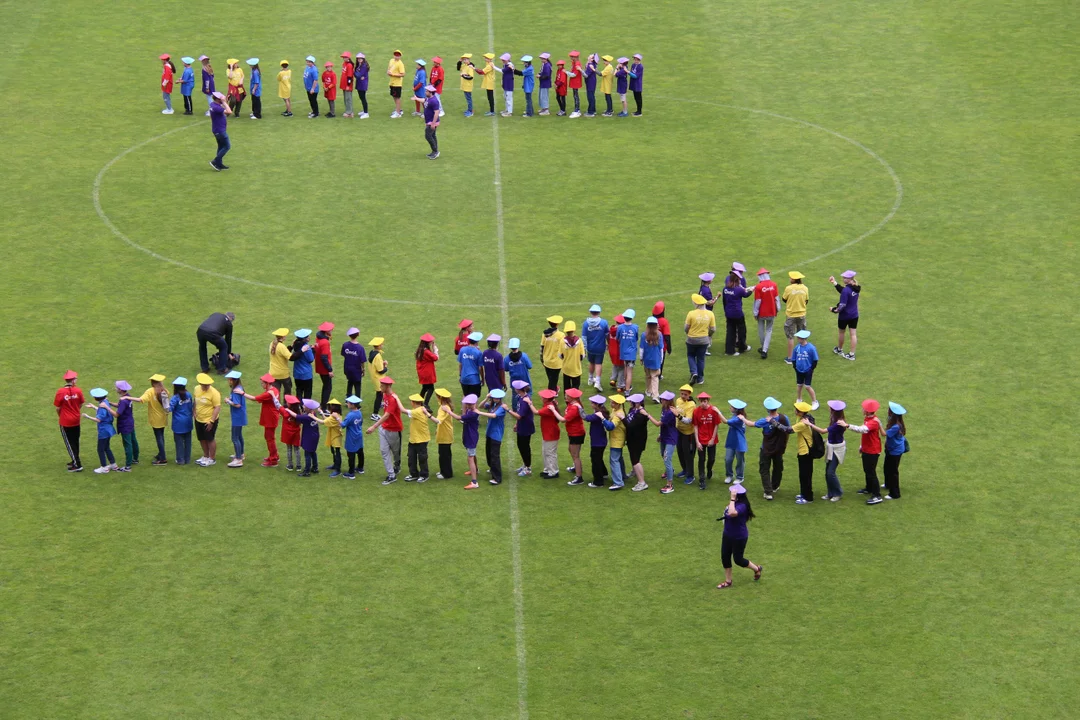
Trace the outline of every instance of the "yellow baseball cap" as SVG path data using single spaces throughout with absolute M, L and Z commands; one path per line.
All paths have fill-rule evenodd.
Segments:
M 571 320 L 572 321 L 566 321 L 564 328 L 564 332 L 576 332 L 577 327 L 576 322 Z
M 793 280 L 798 279 L 804 279 L 805 275 L 798 271 L 788 271 L 789 278 Z
M 381 345 L 385 342 L 383 337 L 374 337 L 369 341 L 368 345 L 375 346 Z
M 693 388 L 692 386 L 688 384 L 684 384 L 678 389 L 681 391 L 693 392 Z
M 444 388 L 438 388 L 434 391 L 436 395 L 443 398 L 451 398 L 451 392 Z
M 328 406 L 331 405 L 341 406 L 341 402 L 339 400 L 335 399 L 331 399 L 327 404 Z
M 214 383 L 213 378 L 209 375 L 205 373 L 199 373 L 196 377 L 196 382 L 200 384 L 204 384 L 209 385 Z
M 284 337 L 289 335 L 290 330 L 287 328 L 281 327 L 283 328 L 279 328 L 272 332 L 272 335 L 280 337 Z
M 409 400 L 414 402 L 418 402 L 423 403 L 424 399 L 420 394 L 414 393 L 409 396 Z
M 622 394 L 617 394 L 610 397 L 611 402 L 617 404 L 625 404 L 626 399 Z
M 483 54 L 483 57 L 489 59 L 494 59 L 495 57 L 494 53 L 490 52 Z
M 286 66 L 290 64 L 288 60 L 286 59 L 284 59 L 280 61 L 279 65 L 284 66 Z
M 812 406 L 805 402 L 798 402 L 794 404 L 794 408 L 799 411 L 804 413 L 812 411 Z
M 707 304 L 707 299 L 700 294 L 694 293 L 691 297 L 692 302 L 696 305 L 702 305 Z
M 230 58 L 225 62 L 230 65 L 239 63 L 239 60 L 235 58 Z
M 552 323 L 557 325 L 563 322 L 563 317 L 560 315 L 552 315 L 547 318 L 547 322 Z
M 165 382 L 166 376 L 162 374 L 158 373 L 149 377 L 150 382 Z
M 614 58 L 613 57 L 613 56 L 608 55 L 604 55 L 602 56 L 601 56 L 604 61 L 608 62 L 612 62 Z
M 464 59 L 470 59 L 474 56 L 473 55 L 472 53 L 463 53 L 460 57 Z

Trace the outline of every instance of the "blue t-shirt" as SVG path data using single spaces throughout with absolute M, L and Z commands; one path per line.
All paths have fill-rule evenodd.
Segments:
M 246 400 L 243 388 L 238 385 L 230 394 L 230 399 L 232 403 L 238 403 L 240 407 L 236 407 L 230 404 L 230 419 L 232 427 L 242 427 L 247 425 L 247 417 Z
M 189 67 L 185 67 L 182 74 L 180 82 L 182 95 L 189 96 L 192 94 L 194 85 L 194 76 L 193 69 Z
M 494 349 L 488 349 L 483 352 L 483 359 L 485 383 L 490 390 L 499 389 L 504 389 L 500 376 L 500 371 L 504 370 L 504 359 L 501 353 Z
M 605 353 L 607 349 L 607 344 L 609 327 L 607 322 L 604 318 L 590 316 L 583 321 L 582 326 L 582 335 L 585 341 L 586 351 L 591 354 Z
M 799 343 L 794 346 L 793 353 L 793 362 L 795 370 L 804 373 L 810 371 L 819 360 L 818 354 L 814 345 L 810 343 L 803 344 Z
M 293 375 L 295 380 L 309 380 L 313 379 L 313 369 L 312 364 L 314 361 L 314 353 L 310 345 L 306 345 L 306 350 L 302 351 L 294 362 L 294 368 Z
M 504 436 L 505 426 L 505 420 L 506 410 L 501 405 L 492 412 L 497 417 L 489 419 L 486 430 L 486 437 L 494 441 L 502 442 Z
M 414 78 L 413 84 L 415 97 L 424 98 L 425 96 L 425 87 L 427 83 L 426 78 L 426 72 L 422 67 L 417 69 Z M 419 88 L 417 89 L 418 84 Z
M 261 72 L 257 69 L 253 69 L 250 81 L 250 92 L 253 97 L 261 97 Z
M 532 367 L 531 361 L 526 353 L 520 352 L 516 360 L 512 352 L 504 358 L 505 367 L 508 373 L 510 382 L 517 380 L 523 381 L 531 385 L 531 380 L 529 372 Z
M 363 418 L 363 413 L 359 410 L 350 410 L 343 419 L 341 424 L 344 434 L 344 445 L 346 452 L 356 452 L 364 447 Z
M 319 78 L 317 69 L 313 66 L 307 66 L 304 71 L 303 78 L 304 85 L 307 92 L 317 94 L 319 89 Z
M 459 375 L 461 384 L 466 385 L 475 385 L 480 384 L 479 368 L 483 360 L 482 353 L 479 348 L 473 345 L 468 345 L 460 349 L 457 358 L 460 367 L 460 371 Z
M 467 449 L 476 449 L 479 438 L 479 414 L 474 411 L 469 411 L 461 414 L 461 421 L 463 428 L 462 438 L 463 446 Z
M 108 409 L 99 407 L 96 412 L 96 417 L 99 421 L 98 426 L 98 439 L 107 439 L 117 434 L 114 425 L 114 417 Z M 105 405 L 110 406 L 107 400 Z
M 901 434 L 899 425 L 894 425 L 886 430 L 886 438 L 885 449 L 886 455 L 894 456 L 903 454 L 905 439 L 903 434 Z
M 641 347 L 643 351 L 642 357 L 642 361 L 645 368 L 653 370 L 657 370 L 661 367 L 663 359 L 664 343 L 663 336 L 658 335 L 658 341 L 655 345 L 647 342 L 644 334 L 641 338 Z
M 193 399 L 192 394 L 188 393 L 185 400 L 178 395 L 173 395 L 170 399 L 170 411 L 172 415 L 172 429 L 174 433 L 182 434 L 192 432 L 194 426 L 193 419 Z
M 616 337 L 619 347 L 619 359 L 625 362 L 636 360 L 639 337 L 639 329 L 637 325 L 632 323 L 626 323 L 619 326 L 616 332 Z
M 725 444 L 725 448 L 730 448 L 740 452 L 747 452 L 747 444 L 745 432 L 746 428 L 746 424 L 737 416 L 733 416 L 727 420 L 728 429 Z

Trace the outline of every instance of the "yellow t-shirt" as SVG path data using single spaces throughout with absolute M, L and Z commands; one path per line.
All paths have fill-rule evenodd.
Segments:
M 332 448 L 341 448 L 343 444 L 343 440 L 341 426 L 341 420 L 339 416 L 331 415 L 325 419 L 324 426 L 326 429 L 326 446 Z
M 612 448 L 623 448 L 625 444 L 625 426 L 622 419 L 621 419 L 613 413 L 608 419 L 616 426 L 609 433 L 609 446 Z
M 556 330 L 549 334 L 543 334 L 541 339 L 542 351 L 542 364 L 546 367 L 554 369 L 561 369 L 563 365 L 563 361 L 561 357 L 561 352 L 564 345 L 563 341 L 565 336 L 562 331 Z
M 812 433 L 814 432 L 805 421 L 801 420 L 792 425 L 792 429 L 797 438 L 797 454 L 801 456 L 809 454 L 810 449 L 812 442 Z
M 603 94 L 611 94 L 613 86 L 614 69 L 612 65 L 609 63 L 606 64 L 601 73 L 600 89 Z
M 227 73 L 229 85 L 240 87 L 244 85 L 245 74 L 242 68 L 238 67 L 234 70 L 229 70 Z
M 221 396 L 219 391 L 211 385 L 205 392 L 201 385 L 197 385 L 192 393 L 194 400 L 194 420 L 198 423 L 205 423 L 213 421 L 213 412 L 214 408 L 219 408 L 221 404 Z
M 269 368 L 269 372 L 275 379 L 282 380 L 290 378 L 289 359 L 291 354 L 284 341 L 278 343 L 275 349 L 272 340 L 269 351 L 270 357 Z
M 563 374 L 572 377 L 580 377 L 582 373 L 582 361 L 585 355 L 584 342 L 582 338 L 578 337 L 575 345 L 571 348 L 564 340 L 561 353 Z
M 437 423 L 436 438 L 437 444 L 453 444 L 454 440 L 454 419 L 447 411 L 445 406 L 440 405 L 436 418 Z
M 423 407 L 411 409 L 406 411 L 410 416 L 409 439 L 409 443 L 428 443 L 431 437 L 429 423 L 429 419 L 425 413 Z
M 492 62 L 488 61 L 484 66 L 481 84 L 483 90 L 495 90 L 495 70 Z
M 167 425 L 167 414 L 159 399 L 160 397 L 152 386 L 146 390 L 139 398 L 147 409 L 149 423 L 152 428 L 165 428 Z
M 786 316 L 791 318 L 806 317 L 806 308 L 808 300 L 808 289 L 804 284 L 798 283 L 792 283 L 787 286 L 783 293 L 782 298 L 786 303 Z
M 677 418 L 684 418 L 692 420 L 693 414 L 696 404 L 693 399 L 683 400 L 680 395 L 674 402 L 674 408 Z M 688 423 L 679 422 L 677 421 L 676 425 L 679 432 L 685 435 L 692 435 L 695 431 L 695 427 L 692 422 Z
M 460 71 L 461 78 L 460 89 L 464 92 L 472 92 L 474 85 L 474 70 L 473 66 L 467 64 L 463 64 Z
M 710 328 L 715 331 L 716 323 L 714 312 L 708 310 L 695 308 L 688 313 L 683 325 L 689 325 L 689 329 L 687 333 L 687 337 L 703 337 L 708 336 Z
M 376 355 L 369 355 L 369 374 L 377 391 L 381 389 L 380 379 L 387 374 L 385 360 L 381 351 Z
M 291 69 L 283 69 L 277 74 L 278 88 L 278 94 L 279 98 L 291 98 Z
M 389 77 L 389 87 L 402 87 L 403 83 L 403 77 L 405 69 L 404 63 L 400 60 L 396 59 L 392 59 L 388 66 L 388 72 L 402 74 L 398 77 L 392 76 Z

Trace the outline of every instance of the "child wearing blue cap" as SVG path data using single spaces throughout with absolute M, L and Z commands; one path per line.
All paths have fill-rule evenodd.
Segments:
M 532 117 L 534 113 L 532 95 L 535 85 L 535 73 L 532 63 L 533 59 L 531 55 L 525 55 L 520 59 L 524 64 L 523 69 L 514 69 L 513 74 L 523 77 L 522 84 L 522 88 L 526 101 L 526 109 L 521 117 Z
M 906 428 L 904 417 L 907 411 L 904 407 L 894 402 L 889 402 L 886 429 L 884 472 L 885 482 L 888 492 L 884 499 L 889 500 L 900 499 L 900 482 L 899 467 L 903 454 L 909 451 L 909 444 L 906 438 Z
M 244 428 L 247 424 L 246 394 L 241 382 L 242 372 L 232 370 L 225 376 L 229 385 L 230 391 L 224 401 L 230 406 L 231 436 L 235 451 L 226 467 L 242 467 L 245 456 L 245 450 L 243 434 Z
M 617 327 L 616 338 L 619 349 L 619 358 L 624 364 L 624 379 L 622 388 L 628 393 L 632 388 L 633 369 L 637 359 L 640 336 L 639 326 L 632 322 L 635 317 L 635 310 L 629 308 L 621 314 L 625 322 Z
M 800 330 L 794 334 L 797 342 L 793 349 L 792 355 L 793 365 L 796 373 L 797 391 L 796 402 L 801 402 L 804 389 L 808 392 L 811 402 L 811 409 L 816 410 L 819 406 L 812 384 L 813 373 L 819 361 L 818 353 L 815 346 L 807 341 L 811 334 L 809 330 Z
M 342 475 L 347 479 L 355 479 L 357 472 L 364 475 L 364 446 L 363 415 L 361 408 L 361 398 L 355 395 L 351 395 L 346 398 L 348 412 L 341 421 L 341 427 L 344 434 L 344 445 L 348 459 L 348 471 Z
M 502 337 L 493 333 L 487 337 L 488 348 L 482 353 L 483 369 L 483 376 L 489 390 L 506 390 L 506 378 L 503 355 L 497 349 Z
M 604 356 L 607 347 L 608 333 L 609 326 L 606 320 L 600 316 L 602 309 L 600 305 L 594 304 L 589 309 L 589 316 L 583 321 L 581 333 L 585 343 L 585 348 L 589 365 L 588 372 L 588 385 L 600 390 Z
M 98 427 L 97 437 L 98 441 L 97 445 L 100 467 L 93 471 L 98 474 L 104 474 L 119 469 L 110 446 L 110 440 L 116 433 L 114 422 L 117 413 L 107 399 L 108 392 L 102 388 L 93 388 L 90 393 L 97 403 L 86 403 L 85 407 L 96 411 L 94 415 L 84 414 L 84 416 L 96 423 Z
M 459 365 L 459 380 L 463 397 L 469 395 L 479 395 L 482 389 L 484 377 L 484 363 L 483 354 L 478 347 L 478 342 L 482 340 L 484 336 L 480 331 L 474 331 L 467 338 L 468 344 L 460 349 L 457 356 L 457 361 Z
M 507 393 L 502 389 L 492 389 L 489 393 L 482 406 L 485 410 L 479 410 L 478 414 L 488 419 L 485 435 L 485 454 L 491 477 L 489 483 L 494 486 L 502 483 L 501 447 L 505 430 L 505 418 L 508 409 L 503 400 Z
M 504 359 L 505 368 L 512 386 L 515 381 L 523 382 L 527 386 L 525 395 L 531 397 L 531 383 L 530 371 L 533 366 L 530 357 L 520 349 L 520 338 L 510 338 L 508 345 L 510 351 Z M 518 411 L 521 394 L 514 391 L 511 406 L 511 410 Z
M 756 421 L 747 418 L 745 410 L 747 404 L 739 399 L 730 399 L 728 404 L 732 409 L 732 417 L 722 420 L 729 426 L 725 442 L 725 483 L 731 484 L 733 479 L 741 484 L 744 478 L 745 462 L 745 454 L 747 450 L 746 429 L 748 425 L 754 425 Z
M 175 445 L 176 465 L 189 464 L 191 455 L 191 437 L 194 427 L 194 401 L 186 386 L 188 381 L 183 377 L 177 377 L 173 382 L 174 392 L 166 409 L 172 415 L 172 427 Z
M 181 94 L 183 98 L 184 106 L 184 115 L 193 115 L 193 110 L 192 95 L 195 82 L 192 65 L 195 59 L 186 56 L 180 59 L 184 65 L 184 69 L 181 76 L 180 85 Z
M 293 374 L 297 396 L 301 401 L 312 397 L 313 374 L 314 376 L 313 365 L 315 360 L 314 351 L 307 341 L 311 333 L 311 329 L 300 329 L 295 332 L 296 339 L 291 347 L 292 352 L 289 359 L 294 363 Z

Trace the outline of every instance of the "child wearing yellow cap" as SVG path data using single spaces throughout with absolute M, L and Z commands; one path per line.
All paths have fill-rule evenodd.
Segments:
M 161 374 L 155 374 L 150 377 L 151 386 L 140 397 L 131 397 L 132 402 L 141 402 L 147 407 L 148 421 L 154 433 L 158 451 L 151 465 L 167 465 L 165 446 L 165 429 L 167 425 L 167 412 L 166 408 L 169 404 L 169 397 L 164 385 L 165 376 Z
M 557 391 L 559 378 L 563 364 L 561 353 L 565 334 L 557 328 L 563 320 L 562 316 L 554 315 L 547 318 L 549 327 L 544 330 L 541 340 L 541 356 L 548 380 L 547 389 Z
M 439 479 L 451 479 L 453 475 L 452 448 L 454 440 L 454 414 L 452 410 L 450 391 L 443 388 L 436 388 L 435 393 L 439 404 L 436 417 L 436 441 L 438 450 L 439 470 L 436 476 Z
M 481 88 L 485 90 L 489 106 L 489 111 L 485 113 L 485 116 L 495 116 L 495 98 L 494 94 L 495 82 L 495 75 L 496 71 L 493 63 L 494 53 L 488 52 L 483 55 L 485 62 L 483 69 L 476 69 L 476 73 L 481 76 Z
M 278 97 L 283 100 L 285 105 L 285 111 L 281 114 L 287 118 L 293 115 L 291 108 L 291 76 L 292 72 L 290 68 L 288 60 L 281 60 L 280 65 L 281 69 L 277 75 L 278 89 Z
M 403 410 L 410 417 L 409 441 L 407 451 L 409 473 L 405 478 L 405 482 L 412 482 L 423 483 L 427 481 L 429 472 L 428 459 L 428 444 L 430 440 L 430 433 L 429 420 L 436 420 L 424 405 L 425 398 L 419 394 L 413 394 L 409 396 L 411 408 Z
M 327 411 L 325 415 L 324 426 L 326 430 L 326 446 L 330 449 L 332 460 L 329 477 L 334 478 L 342 475 L 342 450 L 343 442 L 341 406 L 339 400 L 333 399 L 327 403 Z
M 606 112 L 603 113 L 603 117 L 613 117 L 613 102 L 612 95 L 614 75 L 615 71 L 612 63 L 614 58 L 609 55 L 603 55 L 602 59 L 605 65 L 601 73 L 600 90 L 604 94 L 606 105 Z
M 585 355 L 585 347 L 582 338 L 576 334 L 576 322 L 567 320 L 564 326 L 564 336 L 560 354 L 562 362 L 563 384 L 564 391 L 571 388 L 580 388 L 583 362 Z
M 383 401 L 383 395 L 381 379 L 389 373 L 388 365 L 383 354 L 383 348 L 384 338 L 375 336 L 369 343 L 371 351 L 368 355 L 368 361 L 369 375 L 375 387 L 375 393 L 373 409 L 370 419 L 374 421 L 378 420 Z

